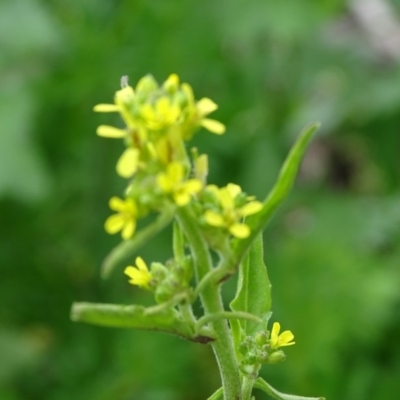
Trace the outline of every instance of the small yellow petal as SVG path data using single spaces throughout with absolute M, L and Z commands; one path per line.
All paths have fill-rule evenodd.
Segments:
M 146 264 L 142 258 L 141 257 L 137 257 L 135 261 L 137 268 L 142 271 L 148 271 L 148 268 Z
M 226 225 L 224 220 L 222 216 L 219 214 L 211 210 L 207 210 L 204 214 L 205 221 L 210 225 L 216 227 L 223 227 Z
M 200 124 L 201 126 L 213 133 L 220 135 L 224 133 L 225 133 L 226 128 L 225 125 L 218 121 L 211 119 L 206 119 L 208 118 L 200 120 Z
M 98 136 L 109 138 L 125 138 L 127 135 L 126 131 L 121 129 L 116 128 L 111 126 L 104 125 L 100 125 L 97 129 L 96 133 L 97 133 Z
M 280 346 L 286 346 L 294 344 L 294 342 L 290 343 L 294 338 L 294 336 L 292 332 L 290 331 L 285 331 L 280 335 L 279 336 L 279 340 Z
M 112 104 L 99 104 L 95 106 L 94 105 L 93 111 L 98 112 L 118 112 L 120 111 L 120 107 L 118 105 Z
M 131 278 L 131 279 L 135 279 L 136 278 L 139 271 L 138 270 L 138 269 L 132 266 L 127 266 L 124 270 L 124 274 L 125 274 Z
M 246 204 L 242 207 L 239 210 L 239 214 L 242 216 L 247 216 L 252 215 L 259 212 L 262 208 L 263 206 L 261 202 L 255 201 L 253 201 Z
M 240 186 L 232 183 L 229 183 L 226 187 L 230 194 L 232 198 L 237 198 L 235 197 L 241 193 L 241 191 L 242 191 Z
M 119 175 L 124 178 L 129 178 L 133 176 L 136 172 L 138 168 L 139 154 L 139 150 L 134 148 L 127 148 L 123 153 L 119 159 L 117 163 L 116 169 L 118 174 Z
M 182 207 L 186 205 L 190 202 L 191 198 L 190 194 L 186 192 L 179 192 L 174 194 L 174 200 L 176 204 L 180 207 Z
M 138 268 L 131 266 L 129 266 L 125 268 L 124 273 L 130 278 L 129 283 L 146 289 L 150 289 L 148 285 L 151 279 L 151 275 L 149 271 L 147 270 L 143 271 L 138 269 Z
M 234 198 L 231 194 L 227 187 L 223 187 L 225 188 L 220 189 L 217 194 L 218 199 L 222 207 L 225 211 L 233 210 L 234 208 Z
M 216 110 L 218 108 L 217 104 L 212 101 L 211 99 L 207 98 L 203 98 L 197 102 L 196 106 L 201 116 L 204 116 L 209 114 Z
M 278 337 L 280 332 L 281 327 L 280 324 L 281 323 L 275 322 L 273 325 L 272 331 L 271 333 L 271 337 L 274 336 L 274 337 Z
M 190 179 L 184 183 L 184 190 L 190 193 L 197 193 L 201 191 L 203 186 L 201 181 L 197 179 Z
M 130 239 L 133 235 L 136 227 L 136 222 L 134 219 L 130 219 L 132 220 L 127 221 L 124 226 L 122 230 L 122 234 L 121 234 L 123 239 L 126 240 Z
M 251 233 L 250 229 L 247 225 L 238 223 L 234 223 L 236 224 L 232 224 L 229 228 L 229 232 L 234 236 L 237 238 L 242 239 L 247 238 L 250 234 Z
M 113 196 L 109 201 L 109 206 L 112 210 L 117 211 L 122 211 L 126 208 L 126 204 L 125 201 L 116 196 Z
M 112 234 L 114 234 L 120 231 L 123 227 L 125 222 L 124 223 L 124 218 L 119 214 L 115 214 L 109 217 L 108 217 L 106 221 L 105 222 L 104 227 L 107 233 Z

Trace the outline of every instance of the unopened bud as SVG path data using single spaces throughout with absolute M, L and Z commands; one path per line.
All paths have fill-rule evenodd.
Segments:
M 286 356 L 285 354 L 281 349 L 270 354 L 267 359 L 266 362 L 270 364 L 274 364 L 285 360 Z

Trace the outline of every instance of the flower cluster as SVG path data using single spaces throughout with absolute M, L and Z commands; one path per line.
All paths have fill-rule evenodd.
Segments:
M 120 232 L 124 241 L 134 237 L 138 220 L 152 212 L 159 213 L 173 213 L 175 209 L 195 203 L 194 212 L 203 230 L 215 237 L 245 239 L 251 234 L 250 228 L 243 219 L 262 210 L 262 204 L 250 197 L 246 196 L 238 185 L 229 184 L 221 189 L 214 185 L 207 185 L 208 165 L 207 154 L 198 155 L 197 149 L 192 149 L 190 158 L 184 143 L 191 139 L 197 130 L 204 128 L 213 133 L 219 135 L 225 133 L 225 125 L 208 117 L 218 107 L 210 98 L 203 98 L 196 101 L 192 89 L 187 83 L 180 83 L 177 74 L 172 74 L 162 85 L 158 84 L 152 76 L 146 76 L 139 81 L 135 88 L 128 85 L 125 78 L 122 83 L 122 88 L 116 92 L 113 104 L 97 104 L 93 111 L 106 113 L 113 112 L 119 113 L 125 125 L 121 128 L 107 125 L 100 125 L 96 132 L 101 137 L 124 140 L 125 148 L 116 164 L 116 170 L 119 176 L 129 180 L 124 199 L 112 197 L 109 204 L 111 209 L 116 212 L 105 221 L 105 230 L 111 234 Z M 153 273 L 149 271 L 142 259 L 137 258 L 136 267 L 130 266 L 125 271 L 131 279 L 130 282 L 148 290 Z M 213 248 L 213 240 L 208 240 L 209 245 Z
M 186 258 L 180 262 L 173 259 L 169 260 L 165 265 L 157 262 L 152 262 L 150 269 L 141 257 L 136 257 L 135 266 L 129 266 L 125 268 L 124 273 L 130 278 L 129 283 L 154 292 L 155 298 L 158 303 L 165 302 L 180 294 L 186 293 L 189 296 L 191 292 L 189 288 L 189 284 L 192 277 L 191 258 Z
M 253 372 L 254 368 L 258 369 L 260 365 L 265 363 L 274 364 L 284 360 L 286 357 L 284 353 L 280 348 L 282 347 L 294 345 L 296 343 L 293 342 L 294 336 L 291 331 L 285 331 L 280 334 L 280 323 L 274 322 L 270 335 L 268 331 L 259 331 L 253 336 L 248 336 L 244 338 L 240 345 L 239 350 L 243 357 L 241 363 L 243 372 L 249 373 Z

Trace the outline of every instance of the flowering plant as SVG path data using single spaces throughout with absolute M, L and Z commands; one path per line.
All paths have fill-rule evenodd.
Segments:
M 217 135 L 225 133 L 225 125 L 207 117 L 218 107 L 210 98 L 195 99 L 192 88 L 186 83 L 180 83 L 177 75 L 173 74 L 160 86 L 152 76 L 144 76 L 133 89 L 123 77 L 121 89 L 116 92 L 114 104 L 99 104 L 93 109 L 97 112 L 118 112 L 125 123 L 125 129 L 104 125 L 98 127 L 97 134 L 105 138 L 122 139 L 126 147 L 116 164 L 116 172 L 128 182 L 123 198 L 113 196 L 108 204 L 115 213 L 105 221 L 105 230 L 112 235 L 120 232 L 123 240 L 106 258 L 101 273 L 106 277 L 121 263 L 131 259 L 141 246 L 169 224 L 173 222 L 173 258 L 163 263 L 155 261 L 148 265 L 139 255 L 124 271 L 131 284 L 153 293 L 155 302 L 153 306 L 74 303 L 71 314 L 73 320 L 106 326 L 135 328 L 168 332 L 195 342 L 212 345 L 220 371 L 222 386 L 208 400 L 251 400 L 254 387 L 260 389 L 277 399 L 288 400 L 313 399 L 280 393 L 258 375 L 263 364 L 273 364 L 286 359 L 282 347 L 294 345 L 292 331 L 280 332 L 280 324 L 275 322 L 270 331 L 268 324 L 271 317 L 271 303 L 270 284 L 263 258 L 262 231 L 291 188 L 303 155 L 319 124 L 312 124 L 302 132 L 286 159 L 276 183 L 264 201 L 259 201 L 243 192 L 238 185 L 231 183 L 221 188 L 207 182 L 208 158 L 193 147 L 189 153 L 185 145 L 201 127 Z M 235 297 L 230 303 L 230 311 L 224 308 L 220 289 L 224 282 L 238 271 L 238 284 Z M 138 231 L 136 222 L 150 214 L 155 215 L 154 221 Z M 199 298 L 204 312 L 202 316 L 195 315 L 192 305 Z

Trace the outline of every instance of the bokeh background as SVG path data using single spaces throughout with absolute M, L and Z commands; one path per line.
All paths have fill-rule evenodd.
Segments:
M 324 395 L 330 400 L 391 399 L 400 389 L 400 32 L 400 0 L 167 0 L 104 0 L 2 0 L 0 4 L 0 400 L 132 400 L 203 400 L 219 386 L 219 378 L 210 348 L 156 333 L 100 328 L 70 322 L 69 311 L 72 301 L 90 301 L 120 303 L 150 303 L 149 295 L 129 285 L 120 269 L 106 282 L 99 277 L 101 261 L 119 240 L 102 231 L 109 197 L 120 194 L 125 184 L 115 173 L 115 164 L 122 147 L 120 142 L 96 138 L 95 129 L 100 123 L 119 123 L 112 115 L 93 114 L 93 104 L 112 101 L 122 75 L 129 75 L 132 84 L 149 72 L 161 81 L 174 71 L 193 86 L 198 97 L 209 96 L 221 106 L 215 116 L 229 127 L 222 139 L 204 131 L 198 134 L 195 141 L 200 150 L 210 154 L 212 183 L 238 182 L 249 193 L 263 198 L 273 183 L 282 162 L 299 130 L 308 122 L 319 120 L 324 124 L 306 156 L 294 190 L 265 232 L 265 257 L 273 287 L 274 319 L 295 333 L 297 345 L 287 349 L 287 362 L 264 368 L 263 374 L 278 390 L 306 395 Z M 170 255 L 170 231 L 166 231 L 140 252 L 147 261 L 163 260 Z M 225 288 L 227 299 L 232 293 L 234 281 Z

